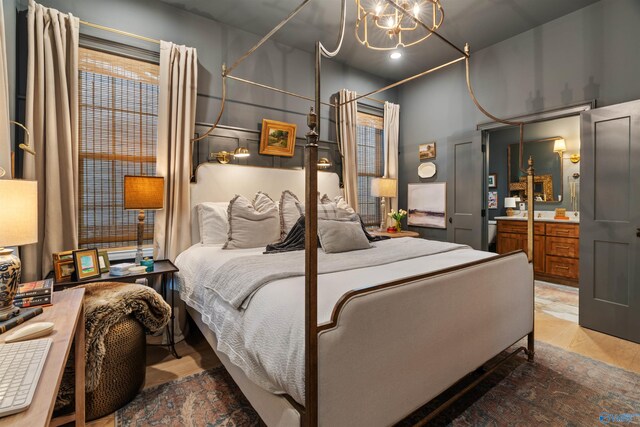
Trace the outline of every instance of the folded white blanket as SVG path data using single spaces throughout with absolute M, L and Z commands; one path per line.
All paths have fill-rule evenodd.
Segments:
M 205 281 L 204 286 L 217 294 L 225 301 L 237 309 L 246 308 L 253 294 L 260 288 L 268 283 L 276 280 L 305 275 L 305 251 L 290 252 L 258 255 L 249 255 L 228 260 L 220 268 L 212 269 Z M 388 264 L 399 261 L 461 249 L 469 249 L 466 245 L 420 239 L 392 239 L 381 246 L 374 243 L 371 248 L 341 253 L 326 253 L 319 248 L 318 252 L 318 274 L 324 274 Z

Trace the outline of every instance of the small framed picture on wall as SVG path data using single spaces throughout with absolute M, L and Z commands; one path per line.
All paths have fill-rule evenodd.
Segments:
M 433 141 L 428 143 L 419 145 L 419 160 L 423 160 L 432 159 L 436 157 L 436 143 L 437 142 Z
M 496 191 L 489 191 L 488 194 L 488 209 L 498 209 L 498 192 Z
M 497 186 L 497 174 L 495 173 L 490 173 L 488 176 L 488 188 L 496 188 Z

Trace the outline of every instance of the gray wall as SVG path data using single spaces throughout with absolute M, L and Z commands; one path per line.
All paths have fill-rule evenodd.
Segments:
M 16 118 L 15 111 L 15 82 L 16 60 L 16 0 L 3 0 L 2 4 L 4 15 L 5 33 L 7 60 L 7 66 L 9 86 L 9 91 L 10 97 L 9 101 L 10 111 L 10 119 L 13 120 Z M 14 141 L 15 135 L 14 129 L 11 129 L 11 140 Z M 11 146 L 13 147 L 13 142 Z
M 162 39 L 197 48 L 199 63 L 197 121 L 210 123 L 214 121 L 219 111 L 221 92 L 221 66 L 224 61 L 229 65 L 259 40 L 258 36 L 165 4 L 155 0 L 38 0 L 43 5 L 73 14 L 83 20 L 158 39 Z M 308 96 L 314 97 L 314 54 L 269 41 L 245 61 L 234 71 L 234 75 Z M 306 132 L 306 116 L 312 103 L 232 81 L 228 82 L 228 102 L 221 123 L 255 130 L 264 118 L 296 123 L 300 134 Z M 387 85 L 387 81 L 364 72 L 325 60 L 322 77 L 322 99 L 328 102 L 330 95 L 342 88 L 352 89 L 362 93 Z M 80 32 L 157 51 L 157 45 L 82 26 Z M 334 125 L 329 126 L 327 119 L 330 110 L 326 106 L 321 112 L 323 116 L 321 138 L 326 139 L 330 136 L 328 132 Z M 396 91 L 388 91 L 383 99 L 396 102 Z M 19 0 L 22 7 L 26 7 L 25 0 Z
M 586 100 L 597 99 L 599 106 L 614 104 L 640 98 L 640 58 L 637 54 L 640 31 L 640 0 L 603 0 L 592 5 L 477 52 L 473 53 L 473 40 L 469 40 L 472 50 L 472 79 L 477 97 L 487 109 L 498 116 L 511 117 L 578 103 Z M 399 97 L 401 109 L 400 144 L 400 207 L 406 207 L 406 185 L 411 182 L 419 182 L 417 147 L 420 143 L 437 140 L 437 181 L 447 181 L 447 137 L 456 137 L 474 130 L 477 124 L 491 121 L 476 109 L 466 92 L 463 62 L 401 87 Z M 446 234 L 436 230 L 415 228 L 426 236 L 446 239 Z
M 580 152 L 580 120 L 578 116 L 574 116 L 532 124 L 525 127 L 524 141 L 530 141 L 558 136 L 562 136 L 565 140 L 567 147 L 567 151 L 563 153 L 562 167 L 563 171 L 562 184 L 562 203 L 536 203 L 535 210 L 553 210 L 557 208 L 564 208 L 571 211 L 571 205 L 569 195 L 568 178 L 580 170 L 580 165 L 571 163 L 568 157 L 572 154 Z M 499 204 L 498 209 L 488 211 L 489 219 L 505 214 L 504 205 L 504 199 L 508 194 L 508 183 L 507 146 L 519 142 L 519 131 L 515 128 L 507 128 L 490 132 L 488 149 L 489 153 L 489 173 L 497 173 L 497 187 L 488 191 L 498 191 L 498 198 Z

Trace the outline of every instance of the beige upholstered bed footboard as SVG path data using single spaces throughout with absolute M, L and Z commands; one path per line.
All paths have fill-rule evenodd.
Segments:
M 319 336 L 319 426 L 380 426 L 393 424 L 439 394 L 467 374 L 533 331 L 533 272 L 525 254 L 521 252 L 403 284 L 359 293 L 355 292 L 340 305 L 335 324 L 323 326 Z

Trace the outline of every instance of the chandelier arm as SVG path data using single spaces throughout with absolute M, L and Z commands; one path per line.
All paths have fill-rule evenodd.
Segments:
M 490 113 L 485 109 L 484 109 L 475 96 L 470 79 L 470 54 L 465 59 L 465 71 L 467 87 L 470 97 L 480 112 L 491 119 L 497 122 L 512 126 L 519 126 L 519 168 L 523 173 L 527 173 L 527 169 L 523 166 L 523 149 L 524 123 L 523 121 L 513 121 L 499 118 Z M 465 45 L 465 50 L 468 54 L 469 45 Z
M 454 49 L 466 57 L 470 56 L 468 53 L 458 47 L 453 43 L 443 36 L 438 33 L 437 31 L 430 28 L 421 20 L 404 9 L 400 6 L 393 0 L 385 0 L 387 4 L 391 5 L 392 7 L 401 12 L 406 13 L 408 17 L 431 33 L 435 35 Z
M 303 9 L 311 0 L 303 0 L 303 2 L 295 9 L 284 19 L 277 25 L 268 33 L 255 45 L 251 48 L 242 56 L 238 59 L 226 70 L 227 74 L 231 73 L 235 68 L 255 51 L 263 44 L 267 41 L 279 30 L 285 25 Z
M 337 44 L 335 49 L 332 51 L 328 51 L 321 42 L 319 43 L 322 54 L 327 58 L 331 58 L 337 55 L 341 49 L 343 43 L 345 31 L 346 23 L 346 0 L 341 0 L 341 26 Z

